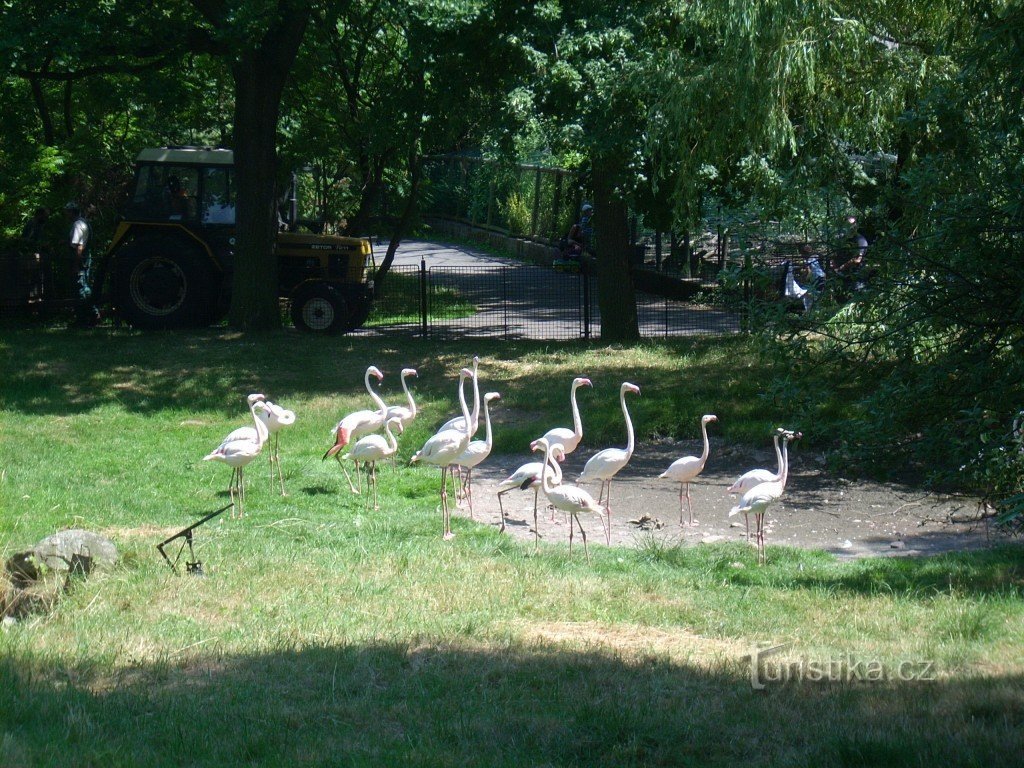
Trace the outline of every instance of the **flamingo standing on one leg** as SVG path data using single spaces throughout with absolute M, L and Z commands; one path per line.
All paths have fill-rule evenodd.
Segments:
M 780 499 L 785 489 L 789 469 L 788 452 L 788 444 L 791 439 L 799 439 L 802 435 L 798 432 L 783 435 L 782 450 L 783 464 L 781 477 L 777 481 L 762 483 L 744 493 L 739 503 L 729 511 L 729 517 L 741 512 L 746 515 L 754 514 L 756 526 L 756 541 L 758 549 L 758 560 L 762 565 L 765 561 L 764 540 L 764 517 L 768 508 Z
M 499 530 L 503 532 L 505 528 L 505 516 L 503 511 L 502 496 L 515 489 L 526 490 L 530 488 L 534 489 L 534 505 L 533 510 L 535 541 L 535 552 L 539 545 L 538 510 L 538 498 L 544 466 L 542 462 L 532 462 L 522 465 L 497 486 L 497 495 L 501 519 L 501 526 Z M 552 445 L 551 450 L 551 468 L 553 484 L 557 486 L 562 482 L 562 473 L 558 463 L 564 460 L 564 450 L 561 445 Z M 530 445 L 532 450 L 537 450 L 536 441 Z
M 577 391 L 579 387 L 584 386 L 593 387 L 590 378 L 578 377 L 573 380 L 570 393 L 571 409 L 573 421 L 573 429 L 562 427 L 553 428 L 541 436 L 550 443 L 553 449 L 555 445 L 560 445 L 563 449 L 563 456 L 572 453 L 578 446 L 582 439 L 583 433 L 581 419 L 577 401 Z
M 396 427 L 400 435 L 403 430 L 403 423 L 399 418 L 393 417 L 386 421 L 384 427 L 386 437 L 376 434 L 365 435 L 353 445 L 349 453 L 341 458 L 351 458 L 357 463 L 361 461 L 368 466 L 368 484 L 372 486 L 374 509 L 378 511 L 377 491 L 376 462 L 394 456 L 397 451 L 397 439 L 391 430 Z M 364 509 L 368 508 L 370 495 L 369 488 L 364 504 Z
M 270 478 L 273 486 L 275 473 L 275 465 L 280 483 L 281 495 L 286 496 L 279 454 L 279 439 L 281 430 L 295 423 L 295 413 L 266 400 L 264 408 L 257 411 L 257 415 L 264 423 L 268 430 L 268 434 L 273 437 L 273 445 L 268 457 L 270 466 Z
M 364 410 L 356 411 L 347 415 L 337 424 L 332 432 L 335 438 L 335 444 L 324 454 L 323 459 L 336 456 L 346 445 L 364 435 L 374 432 L 382 426 L 386 416 L 387 406 L 377 393 L 373 390 L 370 384 L 370 377 L 374 376 L 379 382 L 383 380 L 383 375 L 377 367 L 370 365 L 364 375 L 364 385 L 371 398 L 377 406 L 377 410 Z M 358 493 L 344 465 L 339 460 L 339 464 L 343 470 L 353 493 Z M 355 467 L 358 473 L 358 462 Z
M 235 430 L 227 436 L 217 449 L 205 456 L 204 460 L 219 461 L 233 468 L 228 490 L 232 507 L 232 519 L 236 516 L 240 519 L 244 514 L 244 493 L 243 470 L 261 451 L 268 437 L 267 427 L 256 414 L 257 408 L 262 407 L 265 397 L 261 394 L 251 394 L 247 398 L 255 429 L 246 427 Z
M 465 380 L 473 375 L 471 370 L 464 368 L 460 370 L 459 389 L 459 399 L 466 427 L 462 429 L 443 429 L 427 440 L 423 447 L 412 457 L 411 462 L 421 461 L 441 468 L 440 494 L 443 530 L 443 538 L 447 540 L 454 536 L 450 528 L 450 515 L 446 482 L 449 469 L 470 443 L 469 427 L 470 420 L 465 395 Z
M 493 400 L 500 399 L 500 394 L 496 392 L 489 392 L 484 395 L 485 440 L 472 440 L 455 462 L 456 466 L 464 468 L 466 472 L 463 482 L 463 496 L 467 499 L 471 520 L 473 518 L 472 470 L 488 457 L 492 449 L 493 443 L 492 427 L 489 412 L 489 405 Z
M 386 419 L 399 418 L 403 431 L 405 426 L 415 420 L 418 414 L 417 407 L 412 395 L 408 387 L 408 376 L 418 377 L 418 372 L 412 368 L 403 368 L 400 375 L 402 388 L 407 399 L 408 406 L 398 405 L 388 407 L 386 414 Z M 396 453 L 391 455 L 392 466 L 396 469 L 395 464 Z
M 627 431 L 627 445 L 625 449 L 612 448 L 604 449 L 590 458 L 577 482 L 601 481 L 601 489 L 599 493 L 598 502 L 604 501 L 607 512 L 606 540 L 610 544 L 611 528 L 610 488 L 613 477 L 629 462 L 634 450 L 634 430 L 625 399 L 626 392 L 630 392 L 640 395 L 640 387 L 625 381 L 620 387 L 620 403 L 625 419 Z M 607 489 L 607 497 L 604 496 Z
M 778 464 L 778 470 L 775 474 L 771 470 L 763 469 L 753 469 L 743 474 L 727 489 L 728 493 L 741 495 L 752 488 L 762 483 L 779 481 L 783 474 L 783 459 L 779 438 L 789 433 L 791 440 L 794 433 L 782 428 L 777 428 L 773 436 L 773 442 Z M 749 515 L 745 514 L 746 541 L 749 542 Z
M 701 456 L 686 456 L 674 461 L 666 471 L 658 476 L 679 483 L 680 525 L 683 525 L 683 491 L 685 486 L 686 503 L 690 526 L 694 524 L 690 502 L 689 485 L 703 470 L 709 455 L 709 442 L 707 430 L 707 423 L 717 420 L 717 416 L 710 414 L 703 416 L 701 420 L 701 428 L 703 440 L 703 450 Z
M 606 510 L 584 489 L 574 486 L 561 484 L 555 485 L 551 484 L 552 476 L 550 465 L 552 458 L 550 445 L 543 437 L 534 442 L 535 449 L 544 450 L 544 457 L 541 481 L 544 492 L 550 503 L 556 508 L 569 514 L 569 551 L 571 556 L 573 537 L 572 521 L 575 520 L 583 539 L 584 547 L 588 562 L 589 558 L 586 535 L 578 516 L 580 512 L 592 512 L 600 516 L 603 524 Z

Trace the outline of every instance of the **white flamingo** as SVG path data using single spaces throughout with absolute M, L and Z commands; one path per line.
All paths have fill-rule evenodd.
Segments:
M 450 467 L 468 446 L 470 439 L 468 428 L 461 429 L 443 429 L 427 440 L 423 447 L 411 459 L 412 463 L 418 461 L 440 467 L 441 471 L 440 493 L 444 539 L 450 539 L 455 535 L 451 532 L 446 477 Z M 464 425 L 468 425 L 470 421 L 465 395 L 465 380 L 473 375 L 471 370 L 464 368 L 460 370 L 459 385 L 459 399 L 464 418 Z
M 386 420 L 398 418 L 402 423 L 403 428 L 415 419 L 418 414 L 417 407 L 412 394 L 409 389 L 407 380 L 409 376 L 418 377 L 417 369 L 412 368 L 403 368 L 400 375 L 402 388 L 407 400 L 408 406 L 400 405 L 388 406 L 386 413 Z
M 332 431 L 336 443 L 324 454 L 323 459 L 335 456 L 348 444 L 367 434 L 374 432 L 383 425 L 387 411 L 387 406 L 377 393 L 373 390 L 370 384 L 370 377 L 374 376 L 379 382 L 383 380 L 383 375 L 377 367 L 370 365 L 364 375 L 364 385 L 371 398 L 377 406 L 377 410 L 359 410 L 346 415 L 335 427 Z M 357 492 L 345 467 L 339 459 L 339 464 L 342 468 L 353 492 Z M 355 467 L 358 473 L 358 462 Z
M 404 431 L 405 426 L 415 420 L 418 414 L 417 407 L 412 394 L 409 389 L 407 380 L 409 376 L 418 377 L 418 372 L 412 368 L 403 368 L 400 375 L 402 388 L 407 399 L 408 406 L 401 405 L 389 406 L 386 413 L 386 419 L 398 418 L 401 422 L 402 428 L 399 432 Z M 397 470 L 395 464 L 397 452 L 391 455 L 392 467 Z
M 257 416 L 266 425 L 269 435 L 273 437 L 273 446 L 268 455 L 271 480 L 273 486 L 276 465 L 282 496 L 286 495 L 279 454 L 279 439 L 281 430 L 295 423 L 295 413 L 271 402 L 266 400 L 263 408 L 257 410 Z
M 440 426 L 437 431 L 439 432 L 450 429 L 465 430 L 468 423 L 470 439 L 474 436 L 478 429 L 479 425 L 480 401 L 478 373 L 479 357 L 474 355 L 471 374 L 473 385 L 473 407 L 469 416 L 457 416 L 450 419 Z
M 488 457 L 493 447 L 492 427 L 489 412 L 489 405 L 493 400 L 500 399 L 500 394 L 496 392 L 489 392 L 484 395 L 485 440 L 472 440 L 454 463 L 467 471 L 463 480 L 463 495 L 468 501 L 471 520 L 473 515 L 472 475 L 473 469 Z
M 694 524 L 690 501 L 689 486 L 703 470 L 709 455 L 709 442 L 707 430 L 707 423 L 718 420 L 716 415 L 708 414 L 701 418 L 701 428 L 703 440 L 703 450 L 701 456 L 686 456 L 676 460 L 659 477 L 679 483 L 680 525 L 683 525 L 683 494 L 685 489 L 686 503 L 690 526 Z
M 539 544 L 538 511 L 538 498 L 544 466 L 542 462 L 530 462 L 520 466 L 510 475 L 497 485 L 497 495 L 501 517 L 501 526 L 499 530 L 503 532 L 505 528 L 505 516 L 503 511 L 502 496 L 515 489 L 524 491 L 530 488 L 534 488 L 534 506 L 533 510 L 535 541 L 535 550 Z M 560 444 L 551 446 L 551 468 L 553 484 L 557 486 L 562 482 L 562 473 L 558 463 L 564 460 L 564 450 Z M 532 450 L 538 450 L 536 441 L 530 445 Z
M 620 405 L 625 418 L 627 433 L 627 444 L 626 449 L 610 448 L 600 451 L 588 460 L 577 482 L 601 481 L 598 503 L 603 500 L 607 511 L 606 541 L 610 544 L 610 520 L 611 516 L 610 499 L 610 488 L 612 480 L 617 473 L 627 465 L 634 451 L 634 430 L 625 399 L 626 392 L 630 392 L 640 395 L 640 387 L 625 381 L 620 387 Z M 604 496 L 607 489 L 607 497 Z
M 729 486 L 728 493 L 742 496 L 756 485 L 760 485 L 763 482 L 774 482 L 782 478 L 782 451 L 778 443 L 778 438 L 786 434 L 793 436 L 795 433 L 779 427 L 772 436 L 772 441 L 775 446 L 775 459 L 778 463 L 778 472 L 773 472 L 769 469 L 753 469 L 748 472 L 744 472 Z M 749 515 L 743 515 L 743 519 L 746 529 L 746 541 L 751 542 L 751 519 Z
M 781 476 L 778 480 L 762 483 L 748 490 L 742 497 L 737 505 L 730 510 L 729 517 L 741 512 L 749 518 L 750 513 L 755 515 L 756 539 L 759 563 L 765 563 L 764 540 L 764 517 L 767 509 L 781 498 L 787 482 L 789 465 L 788 458 L 788 443 L 792 440 L 799 439 L 802 435 L 798 432 L 783 434 L 782 439 L 782 458 L 783 462 Z
M 580 512 L 591 512 L 600 516 L 603 523 L 607 510 L 585 490 L 575 486 L 560 484 L 556 485 L 552 484 L 551 460 L 551 446 L 543 437 L 535 441 L 535 448 L 544 450 L 544 457 L 541 481 L 544 492 L 549 502 L 556 508 L 569 514 L 569 551 L 571 556 L 573 537 L 572 521 L 575 520 L 583 539 L 584 547 L 588 562 L 589 558 L 586 535 L 578 516 Z
M 379 434 L 369 434 L 359 439 L 352 447 L 349 453 L 345 454 L 341 459 L 352 458 L 358 468 L 358 461 L 368 465 L 368 484 L 372 486 L 374 509 L 379 509 L 377 498 L 376 462 L 394 456 L 397 451 L 397 440 L 391 429 L 397 428 L 399 435 L 404 429 L 401 419 L 394 417 L 385 422 L 384 429 L 386 437 Z M 364 509 L 369 506 L 370 487 L 364 503 Z M 359 476 L 357 468 L 357 481 Z
M 258 456 L 268 437 L 267 428 L 257 415 L 256 409 L 263 406 L 265 398 L 262 394 L 250 394 L 247 399 L 254 426 L 237 429 L 230 433 L 220 445 L 202 460 L 209 461 L 218 461 L 233 468 L 228 490 L 232 507 L 232 518 L 236 517 L 241 518 L 244 514 L 244 495 L 243 472 L 245 466 Z
M 561 445 L 563 449 L 563 456 L 571 453 L 578 447 L 583 435 L 581 419 L 577 401 L 577 391 L 580 386 L 593 387 L 590 378 L 576 377 L 572 383 L 570 397 L 573 422 L 573 429 L 562 427 L 553 428 L 541 436 L 553 446 Z

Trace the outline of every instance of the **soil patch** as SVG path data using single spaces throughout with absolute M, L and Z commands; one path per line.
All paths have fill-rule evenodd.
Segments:
M 936 494 L 899 484 L 844 479 L 825 469 L 822 456 L 802 454 L 798 448 L 791 453 L 790 477 L 784 497 L 766 515 L 766 543 L 829 551 L 843 558 L 919 555 L 981 548 L 1008 539 L 981 519 L 977 498 Z M 690 489 L 695 525 L 680 525 L 679 485 L 656 477 L 679 456 L 700 454 L 699 441 L 666 441 L 639 445 L 631 461 L 613 483 L 611 493 L 611 546 L 635 546 L 651 537 L 668 544 L 689 544 L 745 540 L 743 515 L 727 516 L 736 499 L 726 491 L 739 475 L 752 468 L 777 469 L 773 450 L 714 444 L 704 471 Z M 474 470 L 475 520 L 497 526 L 501 522 L 495 487 L 517 467 L 538 457 L 525 454 L 517 456 L 493 456 Z M 503 496 L 508 534 L 524 539 L 533 539 L 533 491 L 513 491 Z M 541 541 L 568 543 L 568 526 L 560 513 L 552 518 L 541 492 L 539 519 Z M 581 449 L 568 457 L 562 469 L 568 482 L 574 482 L 593 450 Z M 604 543 L 601 521 L 595 516 L 581 520 L 591 543 Z M 595 484 L 583 487 L 596 496 L 599 487 Z M 464 504 L 457 513 L 469 517 Z

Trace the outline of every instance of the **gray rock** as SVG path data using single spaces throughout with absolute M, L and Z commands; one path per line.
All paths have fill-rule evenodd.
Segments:
M 86 572 L 95 567 L 110 567 L 116 563 L 118 555 L 116 547 L 112 541 L 95 533 L 79 529 L 72 529 L 58 532 L 44 539 L 33 547 L 34 554 L 51 569 L 67 571 L 74 567 Z

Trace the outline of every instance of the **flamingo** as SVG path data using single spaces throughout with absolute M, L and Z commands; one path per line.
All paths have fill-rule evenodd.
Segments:
M 247 399 L 250 412 L 255 426 L 254 430 L 248 427 L 237 429 L 230 433 L 214 451 L 204 457 L 204 461 L 219 461 L 233 468 L 228 490 L 231 501 L 233 519 L 237 509 L 239 519 L 244 515 L 244 495 L 243 470 L 261 451 L 268 437 L 267 427 L 256 413 L 257 407 L 263 407 L 265 397 L 261 394 L 250 394 Z
M 783 480 L 783 457 L 778 438 L 788 435 L 790 440 L 794 439 L 796 433 L 782 428 L 777 428 L 773 437 L 773 441 L 778 463 L 778 472 L 774 473 L 766 469 L 754 469 L 745 473 L 729 488 L 727 492 L 741 495 L 752 488 L 762 483 Z M 749 516 L 745 514 L 746 539 L 749 543 Z M 783 481 L 783 491 L 785 487 L 785 481 Z
M 378 434 L 369 434 L 358 440 L 352 447 L 349 453 L 341 458 L 351 457 L 356 464 L 361 461 L 369 465 L 368 476 L 368 482 L 372 487 L 373 491 L 374 509 L 378 511 L 377 493 L 376 462 L 394 456 L 397 451 L 397 440 L 391 429 L 397 428 L 400 435 L 404 429 L 402 420 L 396 417 L 392 417 L 385 422 L 384 427 L 386 438 Z M 369 489 L 364 504 L 364 509 L 368 507 L 370 494 Z M 359 477 L 357 468 L 357 479 Z
M 410 376 L 418 377 L 418 372 L 413 368 L 403 368 L 400 375 L 402 387 L 408 402 L 408 407 L 400 405 L 389 406 L 386 413 L 386 419 L 398 418 L 401 422 L 402 432 L 407 424 L 415 420 L 417 416 L 417 408 L 411 392 L 409 391 L 407 379 Z M 395 464 L 397 452 L 391 454 L 392 467 L 397 470 Z
M 626 405 L 625 396 L 628 391 L 640 395 L 640 387 L 625 381 L 620 387 L 620 403 L 625 419 L 627 431 L 627 445 L 625 449 L 612 448 L 604 449 L 593 456 L 587 461 L 582 474 L 578 479 L 580 483 L 595 480 L 601 481 L 598 503 L 603 500 L 608 511 L 607 520 L 606 539 L 609 544 L 611 534 L 610 525 L 610 488 L 613 477 L 629 462 L 634 450 L 634 432 L 632 422 Z M 604 494 L 606 489 L 608 494 L 606 499 Z
M 480 400 L 478 374 L 479 356 L 474 356 L 472 363 L 472 369 L 471 373 L 473 384 L 473 408 L 470 416 L 466 417 L 458 416 L 448 420 L 438 428 L 438 432 L 450 429 L 465 430 L 468 423 L 470 426 L 469 434 L 471 439 L 478 430 L 479 422 Z
M 387 406 L 377 393 L 373 390 L 370 384 L 370 377 L 375 376 L 379 382 L 383 380 L 383 375 L 377 367 L 370 365 L 364 375 L 364 385 L 371 398 L 377 406 L 377 410 L 364 410 L 356 411 L 347 415 L 337 424 L 332 432 L 335 438 L 335 444 L 324 454 L 323 459 L 335 456 L 349 443 L 380 428 L 384 422 L 387 411 Z M 353 492 L 357 493 L 345 466 L 339 460 L 339 464 L 342 468 Z M 355 468 L 358 472 L 358 462 Z
M 606 510 L 585 490 L 575 486 L 561 484 L 553 485 L 550 466 L 552 447 L 543 437 L 534 442 L 535 449 L 544 450 L 544 458 L 541 479 L 542 488 L 549 501 L 555 508 L 570 514 L 569 543 L 569 551 L 571 556 L 573 537 L 572 521 L 575 520 L 582 536 L 586 555 L 589 563 L 586 534 L 579 519 L 579 513 L 584 511 L 596 513 L 604 520 Z
M 443 429 L 427 440 L 423 447 L 411 459 L 412 463 L 418 461 L 440 467 L 441 471 L 441 479 L 440 492 L 443 528 L 443 538 L 447 540 L 455 537 L 450 528 L 450 515 L 447 496 L 446 476 L 450 467 L 465 450 L 469 443 L 470 437 L 468 426 L 461 429 Z M 459 385 L 459 398 L 465 425 L 471 423 L 465 396 L 465 380 L 473 375 L 469 369 L 465 368 L 460 370 Z
M 272 486 L 274 479 L 274 468 L 276 464 L 282 497 L 286 495 L 279 455 L 279 440 L 280 432 L 284 427 L 291 426 L 295 421 L 295 413 L 269 401 L 264 401 L 264 408 L 258 410 L 257 415 L 267 428 L 269 436 L 273 436 L 273 446 L 268 457 L 270 465 Z
M 777 480 L 759 484 L 744 493 L 738 504 L 730 510 L 729 517 L 741 512 L 746 516 L 752 513 L 755 515 L 756 529 L 756 541 L 758 549 L 758 563 L 765 563 L 764 542 L 764 516 L 768 508 L 780 499 L 784 491 L 788 477 L 788 443 L 792 440 L 798 439 L 803 435 L 797 433 L 787 433 L 782 436 L 782 467 L 781 476 Z
M 686 456 L 676 460 L 659 477 L 679 483 L 680 525 L 683 525 L 683 491 L 685 486 L 686 502 L 690 525 L 694 524 L 689 492 L 689 485 L 704 469 L 709 453 L 709 441 L 707 431 L 707 423 L 718 420 L 716 415 L 708 414 L 701 418 L 701 428 L 703 440 L 703 450 L 701 456 Z
M 576 397 L 578 388 L 582 386 L 593 387 L 590 378 L 576 377 L 572 383 L 570 397 L 573 422 L 573 430 L 563 427 L 553 428 L 544 434 L 543 438 L 553 446 L 557 444 L 563 447 L 563 456 L 573 452 L 578 447 L 583 435 L 580 415 Z
M 463 484 L 463 496 L 468 499 L 469 510 L 471 519 L 473 518 L 472 476 L 473 468 L 486 459 L 492 450 L 493 442 L 492 428 L 489 412 L 489 405 L 493 400 L 500 399 L 500 394 L 496 392 L 489 392 L 484 395 L 485 440 L 472 440 L 455 462 L 456 466 L 467 469 Z
M 498 490 L 497 495 L 501 517 L 501 526 L 499 530 L 503 532 L 505 528 L 505 516 L 503 511 L 502 496 L 515 489 L 526 490 L 530 488 L 534 488 L 534 517 L 535 551 L 539 545 L 539 532 L 537 516 L 537 509 L 538 497 L 544 465 L 540 462 L 530 462 L 519 467 L 510 475 L 498 484 Z M 559 444 L 551 446 L 551 470 L 553 474 L 553 482 L 557 487 L 562 481 L 562 472 L 557 463 L 564 460 L 564 448 Z M 530 445 L 532 450 L 537 450 L 536 441 Z

